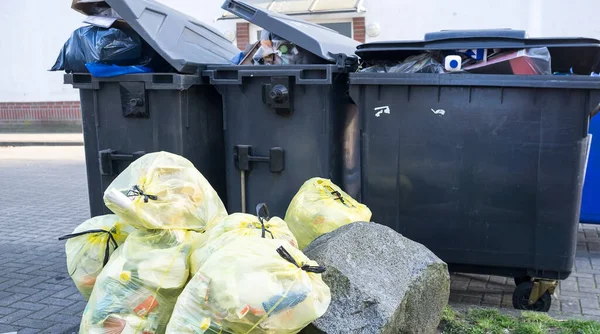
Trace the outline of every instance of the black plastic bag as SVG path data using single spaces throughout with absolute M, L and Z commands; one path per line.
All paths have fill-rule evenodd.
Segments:
M 86 63 L 102 63 L 112 65 L 146 65 L 140 63 L 142 59 L 143 49 L 142 42 L 139 36 L 133 31 L 127 31 L 115 28 L 104 28 L 93 26 L 85 26 L 74 31 L 70 39 L 65 43 L 55 64 L 51 71 L 64 70 L 68 73 L 79 72 L 88 72 L 85 66 Z M 143 59 L 147 65 L 150 59 Z

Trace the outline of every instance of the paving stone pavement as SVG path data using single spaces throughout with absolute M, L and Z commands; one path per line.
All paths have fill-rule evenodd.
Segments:
M 68 276 L 64 251 L 64 243 L 57 240 L 58 236 L 70 233 L 79 224 L 89 217 L 86 176 L 82 147 L 0 147 L 0 333 L 13 332 L 24 333 L 76 333 L 85 303 Z M 550 314 L 562 318 L 582 317 L 600 321 L 600 228 L 593 225 L 580 225 L 579 239 L 575 271 L 569 279 L 561 282 L 558 294 L 559 300 L 554 300 Z M 487 306 L 510 309 L 514 285 L 511 279 L 493 276 L 453 274 L 452 278 L 450 303 L 458 307 Z
M 89 216 L 86 178 L 82 147 L 55 148 L 27 147 L 18 148 L 0 147 L 0 333 L 16 331 L 20 334 L 33 333 L 71 333 L 78 330 L 79 322 L 85 303 L 68 276 L 64 251 L 64 242 L 58 241 L 56 237 L 69 233 Z
M 600 321 L 600 225 L 579 224 L 577 251 L 574 270 L 568 279 L 561 281 L 552 302 L 552 306 L 549 314 L 557 318 L 579 318 Z M 462 274 L 454 273 L 451 278 L 451 288 L 450 305 L 461 306 L 465 304 L 512 309 L 512 294 L 515 288 L 513 279 L 501 277 L 484 275 Z

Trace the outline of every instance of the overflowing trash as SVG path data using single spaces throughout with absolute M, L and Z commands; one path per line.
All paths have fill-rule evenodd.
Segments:
M 552 74 L 551 61 L 551 57 L 548 48 L 537 48 L 523 49 L 516 51 L 501 51 L 492 55 L 484 62 L 463 63 L 463 69 L 469 73 L 484 74 L 504 74 L 527 75 L 548 75 Z
M 320 235 L 355 221 L 369 221 L 371 213 L 367 207 L 355 201 L 329 180 L 314 178 L 304 184 L 292 202 L 287 214 L 290 224 L 278 217 L 271 217 L 266 204 L 258 204 L 256 216 L 242 213 L 228 215 L 219 197 L 202 175 L 187 159 L 167 152 L 145 154 L 129 165 L 105 191 L 105 204 L 116 214 L 92 218 L 77 227 L 73 233 L 59 239 L 67 241 L 68 266 L 75 284 L 89 301 L 82 316 L 80 333 L 143 333 L 148 334 L 171 333 L 268 333 L 287 334 L 297 333 L 326 312 L 331 301 L 330 290 L 320 276 L 327 269 L 305 256 L 298 246 L 304 246 Z
M 411 56 L 400 62 L 381 62 L 363 69 L 362 72 L 388 73 L 433 73 L 438 74 L 451 73 L 496 74 L 535 75 L 547 75 L 552 74 L 551 57 L 548 48 L 541 47 L 517 50 L 488 49 L 435 51 L 431 51 Z
M 134 32 L 129 30 L 114 28 L 104 28 L 89 25 L 82 27 L 74 31 L 72 35 L 63 47 L 55 64 L 51 69 L 53 71 L 64 70 L 69 73 L 78 72 L 87 72 L 86 64 L 91 63 L 101 63 L 113 65 L 141 65 L 142 51 L 142 42 L 139 36 Z
M 412 56 L 397 64 L 389 63 L 378 64 L 364 69 L 363 72 L 390 73 L 439 73 L 437 74 L 445 73 L 444 66 L 438 61 L 433 53 L 423 53 L 423 54 Z
M 313 64 L 322 62 L 316 56 L 293 43 L 282 38 L 266 30 L 262 30 L 260 41 L 256 43 L 246 50 L 238 55 L 232 60 L 235 64 L 244 65 L 283 65 L 306 64 Z
M 342 226 L 355 222 L 369 222 L 372 214 L 368 207 L 359 203 L 351 197 L 340 188 L 329 180 L 321 178 L 312 178 L 304 183 L 292 200 L 286 212 L 285 220 L 290 229 L 297 239 L 299 248 L 303 249 L 319 236 L 332 231 Z
M 74 229 L 73 233 L 59 238 L 59 240 L 67 240 L 65 247 L 67 260 L 67 266 L 69 273 L 77 288 L 85 299 L 89 299 L 98 276 L 115 250 L 125 241 L 129 233 L 133 232 L 133 228 L 125 224 L 121 223 L 119 218 L 115 215 L 106 215 L 92 218 L 86 221 Z
M 151 47 L 146 43 L 134 29 L 120 17 L 118 13 L 103 0 L 73 0 L 71 8 L 87 16 L 83 22 L 89 24 L 75 30 L 60 51 L 56 61 L 50 70 L 55 71 L 63 70 L 68 73 L 89 73 L 96 77 L 111 77 L 128 74 L 159 72 L 172 72 L 173 68 Z
M 331 298 L 329 287 L 323 282 L 320 274 L 327 269 L 308 259 L 302 252 L 283 240 L 240 237 L 214 253 L 198 271 L 179 297 L 167 329 L 168 333 L 296 333 L 324 314 L 329 305 Z

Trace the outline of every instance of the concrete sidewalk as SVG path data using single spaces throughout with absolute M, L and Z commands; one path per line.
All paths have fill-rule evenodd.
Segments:
M 0 146 L 79 146 L 83 145 L 83 134 L 79 133 L 0 133 Z

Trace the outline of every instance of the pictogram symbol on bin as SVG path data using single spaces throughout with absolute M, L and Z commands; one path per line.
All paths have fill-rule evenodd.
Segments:
M 440 109 L 434 110 L 436 109 L 431 109 L 431 110 L 434 114 L 444 116 L 446 112 L 444 109 Z
M 383 114 L 390 114 L 390 110 L 389 106 L 381 106 L 383 107 L 378 107 L 374 108 L 374 111 L 376 111 L 375 117 L 379 117 Z

